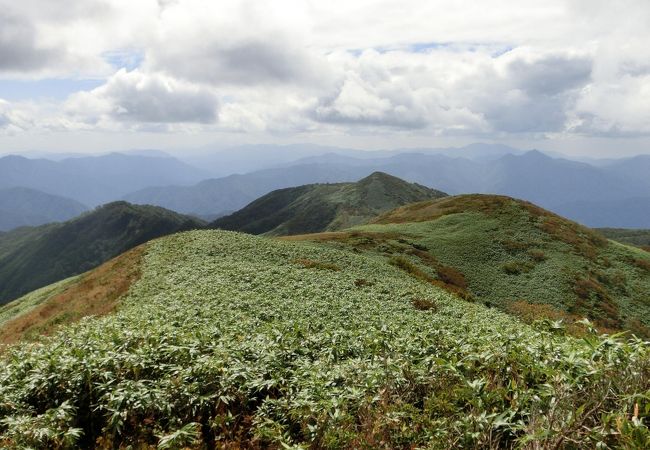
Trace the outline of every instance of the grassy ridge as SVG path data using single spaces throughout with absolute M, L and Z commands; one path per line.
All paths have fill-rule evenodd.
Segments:
M 358 227 L 341 234 L 308 235 L 291 238 L 328 242 L 333 246 L 390 257 L 413 275 L 418 270 L 432 281 L 444 282 L 450 290 L 529 320 L 542 317 L 563 318 L 570 322 L 586 316 L 606 331 L 629 329 L 641 336 L 650 336 L 650 254 L 641 250 L 608 241 L 598 233 L 527 203 L 504 197 L 481 195 L 468 195 L 418 203 L 400 208 L 377 218 L 374 224 Z M 452 270 L 452 283 L 446 283 Z
M 306 243 L 281 242 L 228 232 L 202 231 L 175 235 L 149 243 L 140 277 L 114 315 L 83 321 L 38 344 L 9 349 L 0 366 L 0 445 L 58 448 L 157 445 L 161 448 L 268 448 L 511 448 L 530 445 L 542 448 L 644 447 L 650 444 L 650 435 L 644 423 L 650 412 L 648 397 L 650 364 L 648 344 L 587 335 L 581 340 L 565 336 L 560 326 L 546 323 L 534 329 L 483 305 L 470 303 L 405 273 L 381 255 L 354 253 Z

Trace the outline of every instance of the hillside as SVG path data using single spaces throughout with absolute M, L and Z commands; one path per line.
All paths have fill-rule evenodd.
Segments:
M 536 329 L 479 303 L 466 302 L 425 281 L 410 276 L 383 255 L 333 249 L 306 243 L 287 242 L 223 231 L 198 231 L 173 235 L 145 244 L 140 257 L 112 261 L 86 276 L 108 287 L 128 278 L 129 289 L 98 314 L 110 314 L 67 326 L 41 343 L 10 347 L 0 354 L 0 415 L 0 446 L 37 448 L 88 447 L 111 448 L 156 446 L 160 448 L 518 448 L 528 446 L 540 448 L 645 448 L 650 441 L 647 425 L 650 348 L 647 343 L 597 336 L 585 328 L 582 340 L 565 336 L 561 326 L 540 324 Z M 3 330 L 23 319 L 22 327 L 31 327 L 36 309 L 73 290 L 80 296 L 90 292 L 75 278 L 24 298 L 24 310 L 3 321 Z M 136 267 L 137 276 L 124 275 L 123 267 Z M 100 291 L 94 300 L 101 302 L 106 296 Z
M 0 157 L 0 188 L 25 187 L 72 199 L 92 207 L 119 199 L 125 194 L 154 185 L 182 185 L 196 183 L 207 177 L 206 173 L 174 158 L 132 155 L 113 153 L 105 155 L 68 158 L 58 161 L 43 159 L 31 159 L 13 155 Z
M 633 245 L 643 248 L 650 251 L 650 230 L 644 229 L 629 229 L 623 228 L 619 229 L 615 228 L 601 228 L 596 230 L 608 238 L 623 243 Z
M 544 317 L 573 321 L 581 317 L 588 317 L 604 330 L 629 329 L 640 335 L 650 336 L 650 253 L 609 241 L 596 232 L 528 203 L 501 196 L 465 195 L 418 203 L 400 208 L 379 217 L 370 225 L 357 227 L 345 232 L 289 237 L 294 240 L 310 240 L 356 251 L 382 255 L 407 272 L 441 286 L 465 298 L 469 298 L 529 320 Z
M 416 184 L 408 183 L 400 179 L 381 172 L 376 172 L 355 183 L 323 184 L 314 184 L 274 191 L 256 200 L 241 210 L 212 222 L 210 227 L 256 234 L 266 234 L 276 236 L 325 231 L 337 230 L 364 223 L 384 212 L 406 204 L 446 196 L 444 193 Z
M 24 226 L 36 226 L 48 223 L 68 220 L 79 215 L 87 209 L 84 205 L 74 200 L 59 196 L 47 194 L 33 189 L 18 187 L 0 189 L 0 231 L 5 231 Z
M 115 202 L 96 209 L 68 222 L 33 228 L 22 228 L 0 235 L 0 304 L 16 298 L 20 295 L 51 283 L 86 271 L 129 249 L 154 238 L 180 231 L 203 227 L 203 223 L 195 219 L 156 207 L 131 205 L 125 202 Z

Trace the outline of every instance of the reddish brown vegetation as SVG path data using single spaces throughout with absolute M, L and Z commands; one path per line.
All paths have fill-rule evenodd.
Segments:
M 650 261 L 644 259 L 636 258 L 638 259 L 634 259 L 633 263 L 638 267 L 647 272 L 650 272 Z
M 577 278 L 574 284 L 574 291 L 578 298 L 572 310 L 575 313 L 585 315 L 597 323 L 606 328 L 616 330 L 621 329 L 622 325 L 617 305 L 610 297 L 607 291 L 600 282 L 592 278 Z
M 0 343 L 7 344 L 15 342 L 27 337 L 33 337 L 43 334 L 49 334 L 62 325 L 74 322 L 86 316 L 100 316 L 110 313 L 118 306 L 120 298 L 127 292 L 132 284 L 139 279 L 142 260 L 146 246 L 142 245 L 105 263 L 99 267 L 81 276 L 80 280 L 70 285 L 62 292 L 48 299 L 40 305 L 28 312 L 17 317 L 6 323 L 0 331 Z
M 433 311 L 433 312 L 437 311 L 437 306 L 435 302 L 431 300 L 426 299 L 416 298 L 411 301 L 411 302 L 415 309 L 416 309 L 424 311 Z
M 571 313 L 555 308 L 548 304 L 531 303 L 524 300 L 519 300 L 509 305 L 507 309 L 509 313 L 517 317 L 524 322 L 530 324 L 542 320 L 562 321 L 566 328 L 566 332 L 574 336 L 584 336 L 587 330 L 583 324 L 579 323 L 584 317 L 580 315 Z M 594 326 L 598 332 L 612 334 L 620 331 L 620 328 L 610 328 L 596 319 Z M 639 324 L 641 329 L 644 326 Z M 637 332 L 636 335 L 642 335 Z

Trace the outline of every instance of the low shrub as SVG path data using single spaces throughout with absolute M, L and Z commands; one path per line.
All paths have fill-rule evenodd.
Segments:
M 435 312 L 438 308 L 437 305 L 433 300 L 420 298 L 416 298 L 411 300 L 411 302 L 415 309 L 423 311 L 431 311 Z

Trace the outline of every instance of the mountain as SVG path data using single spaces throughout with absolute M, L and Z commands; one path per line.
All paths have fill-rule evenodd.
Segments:
M 307 184 L 327 182 L 349 182 L 379 171 L 452 194 L 471 193 L 500 194 L 524 199 L 572 218 L 578 218 L 579 206 L 574 202 L 591 201 L 614 201 L 650 195 L 650 188 L 636 177 L 624 178 L 621 171 L 558 158 L 553 158 L 539 151 L 531 151 L 521 154 L 509 153 L 501 156 L 497 147 L 490 158 L 467 158 L 431 153 L 401 153 L 393 154 L 368 152 L 362 157 L 328 152 L 301 160 L 282 167 L 204 181 L 198 185 L 187 187 L 172 186 L 148 188 L 123 197 L 128 201 L 140 204 L 154 204 L 184 213 L 206 216 L 239 209 L 259 197 L 273 190 Z
M 56 281 L 84 272 L 125 251 L 151 239 L 180 231 L 203 227 L 203 223 L 198 220 L 156 207 L 131 205 L 125 202 L 115 202 L 96 209 L 70 221 L 58 224 L 51 224 L 33 228 L 22 228 L 0 235 L 0 304 L 4 303 L 32 290 Z
M 330 244 L 339 248 L 343 245 L 356 252 L 387 256 L 399 267 L 415 276 L 446 288 L 464 298 L 471 299 L 527 319 L 544 317 L 561 318 L 570 323 L 579 317 L 587 317 L 604 330 L 630 329 L 650 338 L 650 253 L 609 241 L 599 233 L 547 211 L 530 203 L 502 196 L 486 195 L 463 195 L 407 205 L 380 216 L 367 225 L 340 232 L 289 237 L 288 240 L 304 240 Z
M 601 228 L 596 230 L 608 238 L 623 243 L 638 246 L 650 252 L 650 230 L 646 229 L 633 229 Z
M 489 168 L 489 182 L 480 192 L 501 194 L 521 198 L 552 209 L 561 204 L 588 199 L 612 200 L 626 197 L 635 192 L 641 192 L 645 189 L 633 180 L 622 183 L 618 176 L 604 169 L 594 167 L 588 164 L 550 157 L 538 151 L 532 151 L 520 156 L 508 155 L 496 160 Z
M 641 185 L 646 188 L 646 192 L 650 191 L 650 167 L 650 155 L 639 155 L 634 157 L 611 160 L 608 164 L 604 165 L 605 170 L 617 176 L 622 183 L 628 183 L 633 182 Z
M 210 230 L 175 234 L 147 243 L 86 274 L 46 287 L 0 309 L 0 340 L 21 342 L 0 352 L 0 391 L 3 395 L 0 441 L 7 448 L 91 448 L 95 447 L 174 448 L 519 448 L 524 447 L 561 448 L 569 435 L 571 448 L 590 448 L 597 440 L 612 448 L 646 448 L 648 432 L 644 396 L 650 387 L 647 371 L 650 343 L 594 334 L 587 324 L 581 330 L 581 339 L 564 335 L 568 330 L 559 323 L 543 322 L 532 327 L 481 303 L 468 302 L 403 269 L 388 243 L 381 254 L 337 248 Z M 446 229 L 448 240 L 473 222 L 466 221 Z M 383 222 L 408 218 L 406 210 L 384 217 Z M 28 342 L 43 331 L 52 334 L 34 346 Z M 424 218 L 422 205 L 411 210 L 415 220 Z M 403 239 L 405 245 L 424 244 L 416 237 Z M 447 215 L 446 222 L 458 220 L 460 213 Z
M 559 205 L 553 209 L 558 213 L 564 215 L 572 219 L 593 227 L 636 228 L 650 228 L 650 196 L 637 198 L 625 198 L 610 200 L 601 200 L 597 199 L 589 200 L 579 200 Z
M 171 184 L 180 185 L 193 184 L 207 177 L 206 173 L 173 158 L 130 155 L 114 153 L 108 155 L 70 158 L 59 161 L 52 161 L 44 159 L 30 159 L 19 156 L 7 156 L 0 159 L 0 188 L 25 187 L 73 199 L 86 205 L 94 206 L 115 200 L 130 192 L 150 186 Z
M 369 169 L 327 164 L 308 164 L 283 168 L 263 170 L 246 174 L 206 180 L 192 186 L 174 186 L 146 188 L 125 196 L 123 199 L 131 203 L 156 205 L 182 213 L 205 216 L 238 210 L 259 197 L 277 189 L 313 183 L 325 183 L 353 181 L 369 174 Z
M 0 232 L 23 226 L 35 226 L 53 222 L 64 221 L 72 218 L 87 210 L 85 206 L 77 201 L 27 188 L 17 187 L 0 189 Z
M 256 200 L 241 210 L 212 222 L 211 227 L 229 230 L 242 231 L 254 234 L 285 235 L 337 230 L 364 223 L 382 213 L 406 204 L 446 196 L 446 194 L 417 184 L 410 184 L 400 179 L 381 172 L 376 172 L 355 183 L 321 184 L 313 184 L 274 191 Z

